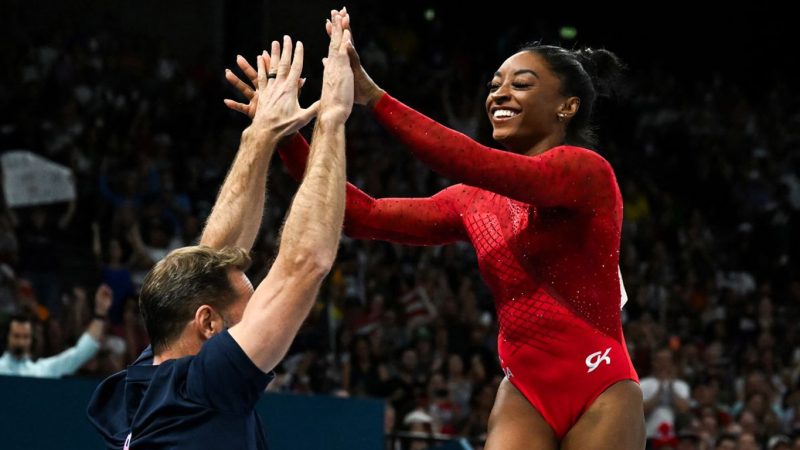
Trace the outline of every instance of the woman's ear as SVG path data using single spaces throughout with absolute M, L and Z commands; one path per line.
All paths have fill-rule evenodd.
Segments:
M 580 99 L 574 96 L 566 99 L 566 101 L 560 105 L 558 112 L 558 117 L 562 120 L 567 120 L 572 118 L 578 112 L 580 105 Z

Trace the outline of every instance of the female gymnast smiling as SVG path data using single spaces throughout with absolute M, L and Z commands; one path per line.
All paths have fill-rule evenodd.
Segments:
M 571 49 L 533 43 L 507 58 L 492 76 L 486 100 L 486 112 L 493 128 L 493 138 L 506 149 L 489 148 L 415 111 L 384 92 L 367 74 L 353 45 L 348 48 L 355 79 L 355 102 L 370 108 L 378 121 L 409 148 L 413 155 L 441 175 L 460 182 L 428 198 L 374 198 L 348 183 L 344 233 L 354 238 L 386 240 L 411 245 L 440 245 L 462 240 L 471 242 L 477 254 L 480 271 L 494 298 L 499 322 L 498 353 L 505 376 L 499 387 L 488 425 L 487 450 L 545 449 L 586 449 L 641 450 L 645 441 L 642 395 L 622 331 L 620 308 L 625 296 L 618 270 L 623 201 L 612 166 L 591 148 L 595 142 L 590 119 L 597 96 L 609 92 L 622 67 L 617 57 L 607 50 Z M 280 153 L 293 177 L 302 179 L 309 145 L 298 132 L 281 146 Z M 250 100 L 251 88 L 228 70 L 226 78 Z M 251 105 L 225 100 L 230 108 L 248 114 Z M 237 63 L 251 80 L 254 70 L 242 57 Z M 349 28 L 349 14 L 344 10 L 339 13 Z

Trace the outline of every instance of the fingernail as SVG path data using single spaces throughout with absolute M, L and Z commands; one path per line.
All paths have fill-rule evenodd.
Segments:
M 238 59 L 243 59 L 243 56 L 239 54 L 238 53 L 236 57 L 238 61 Z

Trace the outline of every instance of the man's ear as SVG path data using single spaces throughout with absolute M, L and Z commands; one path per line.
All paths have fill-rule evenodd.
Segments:
M 223 317 L 209 305 L 204 304 L 199 307 L 196 312 L 194 318 L 195 326 L 199 334 L 203 336 L 206 341 L 223 330 Z

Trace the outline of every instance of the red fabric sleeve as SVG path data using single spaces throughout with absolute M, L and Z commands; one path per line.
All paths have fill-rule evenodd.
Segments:
M 354 238 L 386 240 L 402 244 L 417 245 L 441 245 L 467 239 L 458 210 L 458 200 L 467 188 L 462 185 L 452 186 L 429 198 L 393 198 L 375 199 L 348 183 L 344 230 L 347 235 Z
M 350 237 L 364 239 L 377 239 L 412 245 L 440 245 L 467 239 L 458 210 L 461 198 L 465 195 L 467 188 L 462 185 L 453 186 L 444 190 L 429 198 L 397 198 L 375 199 L 348 182 L 346 189 L 346 205 L 344 231 Z M 303 136 L 297 133 L 279 146 L 278 151 L 290 175 L 298 181 L 302 180 L 309 152 L 309 145 Z
M 467 136 L 440 124 L 403 104 L 386 93 L 375 105 L 374 114 L 379 122 L 408 146 L 416 157 L 440 174 L 463 183 L 503 195 L 519 201 L 544 207 L 564 207 L 581 210 L 591 210 L 604 207 L 613 207 L 616 181 L 610 164 L 595 152 L 580 147 L 560 146 L 535 156 L 527 156 L 483 146 Z
M 310 149 L 308 143 L 300 133 L 294 133 L 291 137 L 280 143 L 277 149 L 280 157 L 284 164 L 290 176 L 298 182 L 302 181 L 305 171 Z

